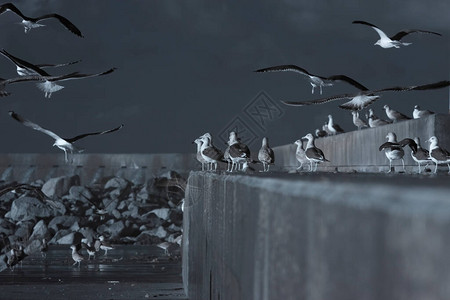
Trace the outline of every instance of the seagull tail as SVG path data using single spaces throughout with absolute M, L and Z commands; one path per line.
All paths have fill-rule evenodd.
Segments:
M 56 92 L 64 88 L 64 87 L 53 82 L 45 81 L 46 82 L 41 82 L 36 84 L 36 85 L 39 89 L 47 94 L 47 93 L 52 94 L 50 93 Z

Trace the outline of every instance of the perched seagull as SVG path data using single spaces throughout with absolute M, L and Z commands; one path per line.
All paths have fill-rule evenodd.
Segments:
M 411 33 L 424 33 L 433 34 L 441 36 L 441 34 L 434 32 L 421 30 L 411 29 L 403 30 L 390 37 L 389 37 L 381 30 L 376 26 L 370 23 L 363 21 L 353 21 L 352 24 L 361 24 L 369 26 L 373 28 L 378 34 L 381 38 L 373 45 L 378 45 L 383 48 L 400 48 L 400 46 L 407 46 L 412 43 L 406 43 L 400 41 L 403 37 Z
M 450 152 L 438 146 L 438 138 L 435 136 L 433 136 L 427 141 L 430 142 L 429 154 L 430 159 L 434 162 L 436 166 L 434 172 L 435 173 L 437 172 L 437 168 L 439 164 L 447 164 L 450 174 Z
M 110 133 L 116 131 L 120 129 L 124 126 L 123 124 L 113 129 L 102 131 L 90 133 L 83 134 L 76 136 L 72 138 L 62 138 L 53 132 L 38 125 L 26 119 L 14 112 L 10 111 L 9 113 L 12 118 L 26 126 L 43 133 L 48 135 L 56 140 L 53 145 L 59 148 L 64 151 L 65 155 L 65 161 L 68 162 L 67 152 L 73 153 L 74 152 L 82 152 L 83 150 L 77 148 L 72 144 L 76 141 L 91 135 L 100 135 Z
M 101 76 L 109 74 L 116 70 L 116 68 L 112 68 L 104 72 L 97 73 L 93 74 L 84 74 L 77 72 L 75 72 L 68 74 L 56 76 L 53 76 L 37 66 L 22 59 L 16 57 L 6 51 L 3 48 L 0 52 L 0 54 L 6 57 L 15 64 L 19 74 L 29 75 L 30 77 L 25 76 L 28 81 L 33 80 L 44 81 L 37 84 L 38 88 L 42 90 L 45 94 L 43 95 L 47 98 L 50 98 L 53 92 L 57 92 L 65 87 L 56 83 L 56 82 L 70 80 Z
M 320 129 L 316 129 L 315 132 L 315 134 L 317 138 L 325 137 L 329 134 L 325 131 Z
M 374 94 L 390 91 L 403 91 L 424 90 L 437 89 L 444 88 L 450 85 L 450 81 L 441 81 L 429 84 L 412 86 L 402 87 L 397 86 L 393 87 L 370 91 L 361 91 L 357 94 L 344 94 L 308 101 L 299 102 L 285 101 L 280 101 L 289 106 L 302 106 L 311 105 L 322 104 L 342 99 L 352 99 L 345 103 L 338 106 L 343 109 L 354 110 L 360 110 L 368 106 L 372 103 L 380 98 L 380 96 Z
M 420 140 L 419 137 L 415 137 L 414 140 L 415 144 L 415 148 L 410 146 L 411 150 L 411 155 L 414 161 L 417 162 L 418 166 L 418 172 L 420 175 L 421 171 L 421 163 L 425 163 L 427 166 L 430 161 L 430 157 L 429 152 L 428 150 L 422 148 L 420 144 Z
M 80 267 L 81 263 L 84 259 L 84 257 L 78 252 L 77 247 L 76 245 L 72 245 L 71 244 L 70 249 L 72 249 L 72 258 L 74 261 L 74 265 L 78 263 L 78 267 Z
M 81 246 L 86 249 L 86 250 L 88 254 L 88 260 L 90 260 L 91 256 L 93 256 L 95 260 L 95 255 L 96 251 L 95 247 L 91 245 L 91 243 L 86 240 L 86 244 L 85 242 L 81 242 Z
M 312 165 L 314 161 L 315 165 L 314 172 L 317 168 L 318 163 L 328 161 L 325 157 L 321 149 L 317 148 L 314 143 L 314 136 L 310 133 L 305 136 L 301 139 L 306 139 L 308 140 L 306 148 L 305 153 L 306 158 L 309 160 L 310 164 L 310 171 L 313 171 Z
M 404 158 L 404 152 L 403 147 L 408 144 L 413 149 L 417 150 L 415 147 L 415 143 L 412 139 L 406 138 L 399 142 L 397 142 L 397 138 L 394 132 L 389 132 L 386 137 L 388 141 L 384 143 L 379 147 L 379 151 L 385 150 L 385 154 L 389 161 L 389 169 L 388 173 L 392 172 L 392 160 L 402 160 L 403 171 L 405 171 Z
M 99 237 L 100 246 L 99 247 L 100 250 L 104 250 L 105 252 L 105 254 L 103 255 L 107 256 L 108 249 L 109 250 L 113 250 L 114 248 L 110 243 L 106 241 L 104 236 L 103 235 Z
M 395 110 L 390 108 L 388 105 L 384 105 L 383 107 L 385 111 L 388 118 L 394 122 L 406 120 L 410 120 L 411 118 Z
M 258 159 L 263 165 L 263 170 L 264 172 L 268 172 L 271 164 L 273 164 L 275 160 L 274 153 L 273 151 L 268 144 L 268 140 L 265 136 L 262 141 L 262 145 L 259 151 L 258 155 Z
M 55 13 L 43 15 L 39 17 L 34 18 L 25 16 L 14 4 L 10 3 L 5 3 L 0 6 L 0 15 L 7 11 L 10 11 L 16 14 L 23 19 L 21 23 L 24 27 L 25 33 L 28 33 L 31 29 L 41 27 L 46 25 L 37 23 L 43 20 L 53 18 L 57 19 L 61 24 L 74 34 L 80 37 L 83 37 L 81 31 L 72 23 L 66 18 L 60 15 Z
M 327 135 L 332 135 L 332 133 L 328 128 L 328 122 L 324 122 L 326 123 L 322 126 L 322 130 L 326 132 Z
M 328 129 L 331 133 L 331 135 L 335 135 L 339 133 L 343 133 L 345 132 L 339 125 L 334 123 L 333 121 L 333 117 L 330 115 L 328 115 L 328 123 L 327 125 Z
M 294 144 L 298 145 L 297 146 L 296 153 L 295 153 L 297 161 L 301 164 L 299 165 L 301 166 L 297 167 L 297 170 L 301 170 L 303 166 L 304 163 L 308 163 L 309 161 L 307 157 L 306 158 L 306 153 L 303 147 L 303 143 L 302 139 L 298 139 L 300 140 L 296 140 Z
M 421 110 L 418 104 L 414 106 L 413 114 L 413 118 L 416 119 L 422 118 L 431 115 L 435 113 L 429 110 Z
M 369 127 L 372 128 L 381 126 L 385 125 L 390 124 L 390 123 L 386 121 L 375 117 L 374 115 L 370 116 L 371 115 L 367 116 L 366 114 L 366 116 L 368 120 Z
M 211 139 L 204 135 L 200 138 L 202 142 L 201 151 L 202 156 L 207 163 L 211 165 L 210 170 L 213 170 L 212 164 L 213 165 L 215 166 L 214 170 L 217 170 L 217 165 L 219 161 L 223 161 L 223 153 L 218 149 L 211 144 Z
M 358 129 L 359 130 L 364 127 L 368 127 L 368 123 L 363 120 L 359 118 L 359 113 L 356 111 L 352 111 L 353 123 Z
M 233 171 L 231 170 L 232 162 L 230 155 L 230 143 L 231 142 L 227 141 L 227 147 L 224 152 L 224 159 L 227 163 L 227 172 Z
M 201 149 L 202 143 L 201 139 L 197 139 L 192 143 L 195 143 L 197 146 L 196 159 L 201 163 L 202 167 L 202 171 L 206 170 L 205 169 L 205 164 L 207 164 L 206 160 L 203 157 L 201 153 Z
M 320 90 L 320 94 L 322 94 L 322 88 L 326 86 L 332 86 L 334 81 L 343 81 L 348 83 L 358 88 L 358 89 L 367 90 L 367 88 L 362 85 L 355 80 L 347 76 L 343 75 L 334 75 L 327 77 L 316 75 L 310 73 L 306 70 L 302 68 L 295 65 L 279 65 L 281 66 L 276 66 L 260 69 L 253 72 L 275 72 L 290 71 L 294 72 L 299 73 L 307 77 L 312 87 L 312 94 L 314 94 L 315 87 L 319 87 Z
M 232 163 L 231 171 L 233 171 L 233 169 L 236 165 L 236 170 L 240 170 L 239 169 L 240 164 L 251 161 L 250 155 L 250 151 L 247 145 L 239 141 L 238 137 L 236 132 L 230 132 L 229 149 L 230 156 Z

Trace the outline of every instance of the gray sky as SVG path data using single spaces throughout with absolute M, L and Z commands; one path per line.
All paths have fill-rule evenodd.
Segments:
M 0 15 L 0 46 L 15 55 L 33 63 L 59 63 L 82 59 L 81 63 L 62 69 L 48 69 L 52 75 L 76 71 L 94 73 L 117 67 L 117 71 L 108 76 L 64 82 L 65 88 L 48 99 L 31 83 L 10 85 L 6 88 L 13 95 L 0 99 L 0 121 L 4 138 L 0 152 L 60 152 L 52 146 L 51 138 L 23 126 L 11 119 L 7 112 L 12 110 L 64 137 L 125 125 L 121 131 L 108 135 L 80 140 L 76 144 L 87 152 L 124 153 L 193 152 L 195 147 L 190 142 L 206 131 L 216 136 L 227 131 L 236 118 L 258 139 L 250 146 L 257 151 L 261 137 L 268 136 L 272 146 L 290 143 L 323 124 L 329 113 L 347 131 L 354 130 L 350 112 L 337 108 L 342 101 L 316 106 L 293 108 L 279 104 L 279 99 L 302 101 L 319 98 L 318 92 L 311 96 L 311 85 L 301 76 L 294 73 L 253 73 L 255 69 L 282 64 L 295 64 L 319 75 L 345 74 L 374 89 L 397 85 L 423 84 L 450 79 L 450 4 L 449 0 L 425 1 L 420 0 L 402 1 L 299 1 L 289 0 L 249 1 L 158 1 L 62 0 L 32 1 L 14 1 L 24 14 L 34 16 L 55 12 L 65 16 L 81 29 L 85 39 L 78 38 L 53 20 L 42 22 L 48 26 L 25 34 L 17 16 L 10 12 Z M 415 103 L 426 109 L 447 113 L 449 102 L 449 88 L 428 92 L 386 93 L 372 106 L 376 114 L 386 118 L 381 108 L 385 104 L 411 116 Z M 389 35 L 411 28 L 440 32 L 443 36 L 412 34 L 403 39 L 413 44 L 400 49 L 384 49 L 373 45 L 379 37 L 370 27 L 351 24 L 353 20 L 364 20 L 377 25 Z M 259 126 L 245 112 L 259 101 L 257 97 L 262 90 L 279 106 L 276 117 Z M 0 78 L 16 77 L 15 66 L 0 56 Z M 336 83 L 334 87 L 324 89 L 324 96 L 357 91 L 344 83 Z M 217 137 L 216 145 L 224 146 Z

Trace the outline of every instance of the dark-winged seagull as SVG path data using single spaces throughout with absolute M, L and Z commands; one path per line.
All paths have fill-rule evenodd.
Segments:
M 314 136 L 310 133 L 307 134 L 307 135 L 302 138 L 303 139 L 308 139 L 306 148 L 305 153 L 306 158 L 309 160 L 310 164 L 310 172 L 315 171 L 317 170 L 317 167 L 318 163 L 330 161 L 325 158 L 325 157 L 321 149 L 317 148 L 314 143 Z M 313 169 L 312 164 L 315 163 L 315 165 L 314 170 Z
M 447 87 L 450 85 L 450 81 L 440 81 L 434 83 L 422 85 L 409 86 L 403 87 L 398 86 L 381 89 L 377 90 L 369 91 L 361 91 L 357 94 L 344 94 L 308 101 L 297 102 L 289 101 L 280 101 L 289 106 L 301 106 L 322 104 L 342 99 L 350 99 L 352 100 L 338 106 L 343 109 L 354 110 L 360 110 L 368 106 L 372 103 L 380 98 L 380 96 L 374 94 L 391 91 L 406 91 L 425 90 L 438 89 Z
M 0 14 L 3 14 L 4 12 L 11 11 L 23 19 L 21 23 L 24 27 L 25 33 L 28 33 L 31 29 L 41 27 L 46 25 L 40 24 L 38 22 L 48 19 L 55 18 L 65 27 L 71 32 L 79 37 L 83 37 L 81 31 L 72 23 L 66 18 L 60 15 L 55 13 L 47 14 L 34 18 L 26 16 L 12 3 L 5 3 L 0 6 Z
M 229 143 L 230 149 L 230 157 L 232 161 L 232 165 L 231 170 L 232 172 L 235 165 L 237 169 L 238 171 L 239 169 L 240 164 L 251 161 L 250 155 L 250 151 L 247 145 L 239 141 L 238 137 L 236 132 L 230 132 L 230 139 Z
M 327 135 L 332 135 L 332 133 L 328 128 L 328 121 L 322 126 L 322 130 L 326 132 Z
M 413 118 L 416 119 L 423 118 L 433 114 L 435 113 L 429 110 L 421 110 L 418 104 L 414 106 L 413 114 Z
M 297 166 L 297 170 L 301 170 L 303 166 L 303 164 L 308 163 L 309 161 L 306 156 L 306 153 L 303 147 L 303 141 L 304 140 L 300 139 L 294 142 L 297 146 L 295 155 L 296 159 L 300 164 L 298 168 Z
M 388 105 L 384 105 L 383 108 L 384 109 L 387 116 L 387 117 L 395 123 L 396 122 L 406 120 L 410 120 L 411 118 L 395 110 L 390 108 Z
M 411 149 L 414 149 L 415 142 L 412 139 L 406 138 L 399 142 L 397 142 L 397 138 L 395 133 L 389 132 L 386 137 L 388 141 L 384 143 L 379 147 L 379 151 L 385 150 L 385 154 L 389 161 L 389 169 L 388 173 L 392 172 L 392 160 L 402 160 L 403 171 L 405 172 L 404 158 L 404 152 L 403 147 L 406 145 L 410 145 Z
M 415 147 L 410 146 L 411 150 L 411 156 L 416 163 L 417 161 L 418 167 L 418 172 L 420 175 L 421 171 L 421 164 L 425 163 L 427 166 L 430 161 L 429 151 L 421 147 L 419 137 L 414 137 Z
M 201 153 L 201 149 L 202 143 L 201 139 L 197 139 L 192 143 L 195 143 L 197 147 L 196 158 L 201 164 L 202 166 L 202 171 L 206 170 L 205 169 L 205 164 L 207 164 L 206 160 L 203 157 Z
M 6 51 L 3 48 L 0 52 L 1 54 L 6 57 L 15 64 L 17 69 L 21 69 L 24 74 L 32 74 L 25 77 L 23 81 L 28 80 L 43 81 L 37 84 L 38 88 L 42 90 L 46 98 L 50 98 L 53 92 L 59 91 L 64 88 L 62 85 L 58 85 L 56 82 L 64 81 L 68 80 L 81 79 L 106 75 L 111 73 L 117 68 L 112 68 L 104 72 L 97 73 L 93 74 L 83 74 L 78 72 L 74 72 L 69 74 L 54 76 L 51 75 L 37 66 L 22 59 L 16 57 Z
M 77 148 L 72 144 L 77 140 L 93 135 L 101 135 L 109 133 L 116 131 L 120 129 L 124 126 L 123 124 L 118 127 L 108 130 L 96 132 L 82 134 L 76 136 L 72 138 L 62 138 L 53 132 L 38 125 L 24 118 L 13 111 L 9 111 L 9 114 L 12 118 L 26 126 L 43 133 L 48 135 L 56 140 L 53 145 L 64 151 L 65 155 L 65 161 L 68 162 L 68 153 L 69 151 L 72 155 L 74 151 L 75 152 L 82 152 L 83 150 Z
M 412 29 L 403 30 L 390 37 L 389 37 L 380 29 L 376 25 L 363 21 L 353 21 L 352 24 L 361 24 L 369 26 L 373 28 L 378 34 L 381 38 L 373 45 L 378 45 L 383 48 L 400 48 L 400 46 L 407 46 L 412 43 L 401 42 L 400 40 L 405 36 L 411 33 L 424 33 L 437 35 L 441 36 L 441 34 L 435 32 L 422 30 Z
M 209 169 L 213 171 L 213 166 L 215 167 L 214 170 L 218 170 L 217 169 L 218 162 L 223 161 L 223 155 L 222 151 L 221 151 L 214 146 L 213 146 L 211 142 L 211 138 L 206 135 L 200 136 L 201 142 L 202 140 L 201 153 L 204 159 L 207 163 L 211 165 Z
M 332 115 L 328 115 L 328 122 L 327 126 L 329 131 L 330 131 L 332 135 L 336 135 L 337 134 L 346 132 L 338 125 L 339 124 L 334 123 Z
M 263 165 L 263 172 L 268 172 L 271 164 L 275 163 L 275 158 L 273 150 L 269 146 L 267 137 L 262 138 L 262 145 L 258 153 L 258 159 Z
M 295 65 L 281 65 L 260 69 L 253 72 L 278 72 L 289 71 L 298 73 L 307 76 L 312 88 L 312 94 L 314 94 L 315 87 L 319 87 L 320 93 L 322 95 L 322 88 L 326 86 L 332 86 L 334 81 L 343 81 L 348 83 L 354 86 L 359 89 L 364 90 L 368 89 L 355 80 L 345 75 L 334 75 L 326 77 L 318 75 L 311 74 L 305 69 Z
M 327 132 L 321 129 L 316 129 L 315 132 L 315 134 L 317 138 L 326 137 L 328 135 Z
M 363 120 L 359 118 L 359 113 L 356 111 L 352 111 L 352 119 L 353 123 L 358 129 L 359 130 L 364 127 L 368 127 L 368 123 Z
M 441 164 L 447 164 L 450 174 L 450 152 L 445 149 L 441 148 L 438 144 L 439 142 L 437 137 L 436 136 L 432 136 L 428 141 L 430 144 L 429 151 L 430 159 L 434 162 L 436 166 L 434 172 L 435 174 L 437 171 L 438 165 Z

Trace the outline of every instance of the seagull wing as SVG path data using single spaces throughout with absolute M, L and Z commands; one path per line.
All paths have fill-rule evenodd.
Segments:
M 384 149 L 399 148 L 400 147 L 399 143 L 386 142 L 384 143 L 379 147 L 379 151 L 382 151 Z
M 335 81 L 344 81 L 363 91 L 367 91 L 369 89 L 367 88 L 355 80 L 345 75 L 333 75 L 325 79 Z
M 55 140 L 60 139 L 62 138 L 58 136 L 58 135 L 51 131 L 44 128 L 43 128 L 37 124 L 34 123 L 28 120 L 23 118 L 23 117 L 12 111 L 9 111 L 10 116 L 16 120 L 24 125 L 33 129 L 44 133 L 55 139 Z
M 394 35 L 395 36 L 390 37 L 391 40 L 395 40 L 399 41 L 401 39 L 405 36 L 411 33 L 424 33 L 433 34 L 437 35 L 442 36 L 440 33 L 428 31 L 412 29 L 408 30 L 405 30 L 401 31 Z
M 397 143 L 402 147 L 405 147 L 403 146 L 408 145 L 413 152 L 414 153 L 418 152 L 417 151 L 417 145 L 415 141 L 413 139 L 409 138 L 406 138 L 402 140 Z
M 16 57 L 6 51 L 7 50 L 2 49 L 0 52 L 3 55 L 7 58 L 17 66 L 30 70 L 34 71 L 35 73 L 40 75 L 43 76 L 52 76 L 37 66 L 26 61 Z
M 351 98 L 357 95 L 353 94 L 340 94 L 342 95 L 337 95 L 325 98 L 318 99 L 309 101 L 296 102 L 292 101 L 287 101 L 281 100 L 282 103 L 289 106 L 304 106 L 309 105 L 322 104 L 341 99 Z
M 91 135 L 100 135 L 110 133 L 118 130 L 122 128 L 124 126 L 123 124 L 118 127 L 108 130 L 96 132 L 83 134 L 77 136 L 72 138 L 64 138 L 67 142 L 72 143 L 78 140 Z
M 326 79 L 326 78 L 309 73 L 308 71 L 302 68 L 295 65 L 278 65 L 280 66 L 276 66 L 260 69 L 253 72 L 278 72 L 289 71 L 299 73 L 310 77 L 313 76 L 318 77 L 322 79 Z
M 369 26 L 373 28 L 379 35 L 381 39 L 389 39 L 385 33 L 375 25 L 372 24 L 364 21 L 354 21 L 351 23 L 356 24 L 361 24 Z
M 20 16 L 23 19 L 27 19 L 27 17 L 22 14 L 22 13 L 14 4 L 10 3 L 5 3 L 0 6 L 0 15 L 8 10 L 9 10 Z
M 60 67 L 72 65 L 78 63 L 82 61 L 80 60 L 76 60 L 78 61 L 67 62 L 69 63 L 55 64 L 41 64 L 35 65 L 40 68 L 55 67 Z
M 66 18 L 58 14 L 53 14 L 47 14 L 33 19 L 37 22 L 41 20 L 52 18 L 56 18 L 61 24 L 74 34 L 80 37 L 84 37 L 83 36 L 80 30 L 71 22 Z
M 109 74 L 116 70 L 116 68 L 112 68 L 104 72 L 92 74 L 84 74 L 77 72 L 75 72 L 68 74 L 60 76 L 52 76 L 46 79 L 50 81 L 63 81 L 77 79 L 81 79 L 85 78 L 101 76 Z

